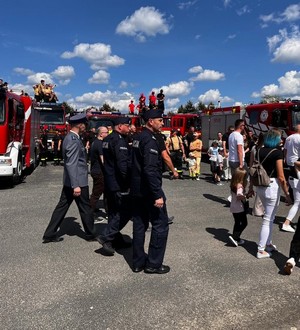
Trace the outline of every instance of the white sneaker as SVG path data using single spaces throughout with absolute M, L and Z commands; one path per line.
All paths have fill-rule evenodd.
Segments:
M 265 249 L 265 251 L 269 252 L 273 252 L 273 251 L 277 252 L 278 250 L 276 246 L 277 245 L 271 244 L 269 245 L 267 245 Z
M 282 230 L 288 232 L 294 233 L 295 231 L 295 230 L 291 225 L 287 225 L 283 224 L 282 226 Z
M 231 236 L 229 236 L 230 241 L 237 247 L 238 247 L 238 242 Z
M 294 266 L 295 268 L 296 263 L 294 259 L 295 258 L 289 258 L 286 262 L 283 270 L 286 275 L 290 275 L 292 273 Z
M 257 252 L 257 258 L 259 259 L 270 258 L 272 255 L 270 252 L 266 253 Z

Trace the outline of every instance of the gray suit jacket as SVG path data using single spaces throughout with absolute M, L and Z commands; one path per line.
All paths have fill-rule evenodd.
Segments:
M 88 167 L 86 159 L 86 152 L 82 142 L 80 138 L 74 133 L 71 130 L 64 139 L 62 148 L 63 152 L 64 166 L 64 171 L 63 182 L 64 186 L 73 187 L 71 188 L 79 187 L 83 187 L 88 186 Z

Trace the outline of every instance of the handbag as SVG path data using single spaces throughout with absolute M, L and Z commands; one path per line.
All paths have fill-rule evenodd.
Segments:
M 262 162 L 260 162 L 259 155 L 259 149 L 257 152 L 257 158 L 253 163 L 249 170 L 249 174 L 251 178 L 252 182 L 254 186 L 262 186 L 266 187 L 269 186 L 270 182 L 270 178 L 269 176 L 262 165 L 263 163 L 272 152 L 277 149 L 272 149 L 267 155 Z M 270 175 L 271 176 L 274 170 L 274 168 Z

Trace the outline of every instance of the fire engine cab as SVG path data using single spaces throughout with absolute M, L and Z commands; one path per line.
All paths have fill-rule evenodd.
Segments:
M 11 184 L 20 182 L 23 174 L 26 169 L 35 168 L 37 165 L 39 154 L 39 138 L 40 120 L 38 111 L 33 110 L 32 105 L 32 99 L 28 96 L 21 96 L 2 89 L 0 92 L 0 178 L 6 178 L 10 180 Z

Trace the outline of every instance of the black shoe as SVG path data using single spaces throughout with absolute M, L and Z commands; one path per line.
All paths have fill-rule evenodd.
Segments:
M 63 241 L 63 237 L 53 237 L 51 238 L 43 238 L 43 244 L 50 243 L 55 243 Z
M 113 244 L 114 248 L 119 249 L 124 249 L 129 248 L 133 245 L 132 244 L 131 242 L 127 242 L 124 240 L 117 240 L 113 241 Z
M 85 238 L 86 241 L 90 242 L 97 241 L 96 237 L 93 235 L 86 235 Z
M 169 272 L 170 271 L 170 267 L 166 265 L 162 265 L 161 267 L 157 268 L 145 267 L 144 272 L 150 274 L 165 274 Z
M 133 266 L 132 271 L 136 273 L 140 272 L 144 270 L 144 267 L 134 267 Z
M 112 245 L 112 242 L 110 241 L 104 241 L 101 237 L 97 236 L 96 239 L 102 246 L 104 251 L 110 255 L 114 255 L 115 251 L 115 250 Z
M 172 224 L 174 220 L 174 216 L 172 216 L 168 218 L 168 224 Z

